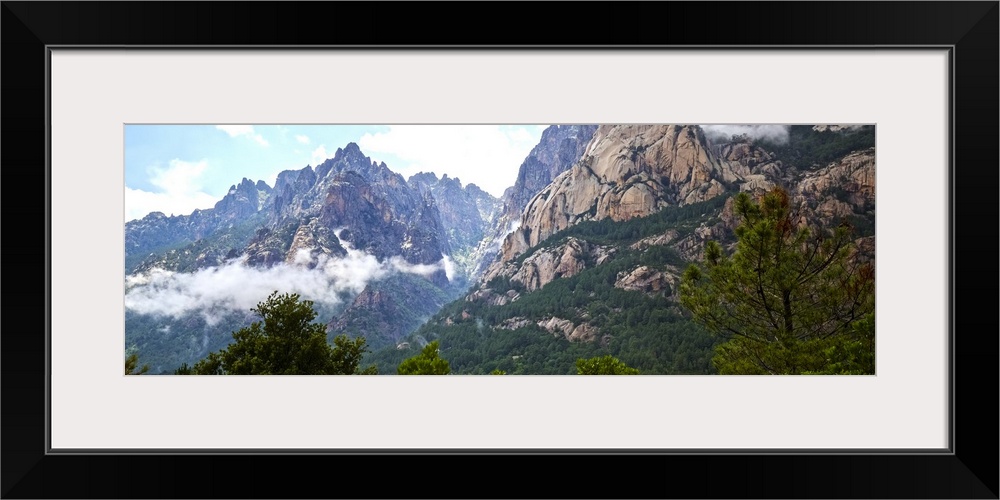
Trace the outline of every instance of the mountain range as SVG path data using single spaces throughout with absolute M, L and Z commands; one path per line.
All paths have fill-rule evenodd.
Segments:
M 761 193 L 779 185 L 788 191 L 801 222 L 821 228 L 849 220 L 861 248 L 874 257 L 875 161 L 874 126 L 788 126 L 782 138 L 719 134 L 714 128 L 695 125 L 550 125 L 520 166 L 514 184 L 498 199 L 473 184 L 427 171 L 406 178 L 364 155 L 356 143 L 347 144 L 318 166 L 280 172 L 274 186 L 243 178 L 212 208 L 172 217 L 156 212 L 125 224 L 126 347 L 140 352 L 156 373 L 168 373 L 228 344 L 230 332 L 252 320 L 247 306 L 265 298 L 265 285 L 283 284 L 311 294 L 330 338 L 341 333 L 365 337 L 381 373 L 394 373 L 394 366 L 430 340 L 438 340 L 455 373 L 573 373 L 572 360 L 585 355 L 611 353 L 646 373 L 711 373 L 712 338 L 693 324 L 677 304 L 676 288 L 685 265 L 699 260 L 706 240 L 734 244 L 733 193 Z

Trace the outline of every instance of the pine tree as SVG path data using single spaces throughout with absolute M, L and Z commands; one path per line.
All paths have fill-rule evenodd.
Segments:
M 125 375 L 139 375 L 147 373 L 150 369 L 150 365 L 145 364 L 139 367 L 138 353 L 132 351 L 126 358 L 124 364 Z
M 367 350 L 363 336 L 350 341 L 346 335 L 335 337 L 333 347 L 327 342 L 325 325 L 313 322 L 317 314 L 313 308 L 313 302 L 301 299 L 297 294 L 280 294 L 276 291 L 251 310 L 261 316 L 262 321 L 254 322 L 249 326 L 233 332 L 234 341 L 226 348 L 209 356 L 195 364 L 193 371 L 198 374 L 277 375 L 300 375 L 375 374 L 374 365 L 362 370 L 359 366 L 362 357 Z
M 418 355 L 414 356 L 403 361 L 398 367 L 397 372 L 401 375 L 446 375 L 450 373 L 450 366 L 448 361 L 440 358 L 439 347 L 439 341 L 434 341 L 427 344 Z
M 734 255 L 727 256 L 720 245 L 713 241 L 706 242 L 704 268 L 693 265 L 686 270 L 680 288 L 680 299 L 699 322 L 726 340 L 717 346 L 713 362 L 721 374 L 874 373 L 874 266 L 857 257 L 851 237 L 851 227 L 844 222 L 831 231 L 815 232 L 797 223 L 790 209 L 788 193 L 776 187 L 756 203 L 744 192 L 736 196 L 734 207 L 742 222 L 735 230 L 738 241 Z
M 581 375 L 636 375 L 640 373 L 638 369 L 627 366 L 625 363 L 610 355 L 586 359 L 578 359 L 576 362 L 577 372 Z

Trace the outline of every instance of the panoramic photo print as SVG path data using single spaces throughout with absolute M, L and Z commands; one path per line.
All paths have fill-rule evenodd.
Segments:
M 135 125 L 125 125 L 125 202 L 124 375 L 875 375 L 875 125 L 855 124 L 256 125 Z

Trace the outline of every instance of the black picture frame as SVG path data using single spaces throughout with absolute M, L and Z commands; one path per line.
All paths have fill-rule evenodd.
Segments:
M 535 3 L 504 3 L 136 2 L 3 2 L 2 6 L 3 124 L 0 162 L 7 172 L 3 258 L 12 269 L 45 270 L 43 280 L 17 279 L 4 296 L 7 327 L 2 339 L 2 494 L 4 498 L 210 498 L 293 498 L 319 496 L 405 498 L 415 497 L 802 498 L 998 498 L 997 316 L 992 304 L 997 304 L 998 153 L 1000 8 L 999 2 L 679 2 L 560 4 L 545 10 Z M 54 455 L 46 452 L 46 396 L 48 292 L 48 218 L 47 47 L 168 46 L 214 47 L 395 46 L 512 46 L 574 45 L 606 48 L 687 46 L 692 47 L 950 47 L 952 80 L 952 317 L 952 446 L 949 454 L 705 454 L 681 455 L 486 453 L 439 453 L 330 455 L 268 454 L 106 454 Z M 593 17 L 596 5 L 621 13 L 621 28 L 610 32 L 592 26 L 609 21 Z M 365 471 L 377 471 L 386 481 L 362 482 Z M 656 23 L 666 17 L 684 22 Z M 480 484 L 474 492 L 462 485 Z

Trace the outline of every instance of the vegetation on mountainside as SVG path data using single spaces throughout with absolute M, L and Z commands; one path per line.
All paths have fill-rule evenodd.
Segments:
M 608 220 L 584 222 L 566 229 L 525 253 L 530 253 L 560 245 L 569 236 L 617 248 L 615 258 L 597 267 L 591 262 L 579 274 L 554 280 L 538 290 L 528 293 L 518 282 L 502 277 L 491 281 L 487 286 L 502 293 L 512 289 L 522 294 L 519 299 L 501 306 L 461 298 L 447 305 L 398 347 L 377 349 L 365 360 L 377 365 L 382 374 L 413 354 L 411 346 L 419 346 L 429 341 L 439 341 L 442 356 L 449 360 L 453 374 L 488 374 L 496 370 L 512 374 L 578 374 L 577 360 L 611 355 L 646 374 L 707 374 L 715 372 L 710 362 L 716 340 L 688 317 L 682 307 L 671 299 L 672 290 L 651 294 L 618 288 L 614 285 L 621 275 L 643 265 L 665 271 L 682 269 L 688 263 L 671 247 L 656 245 L 640 250 L 628 247 L 639 239 L 673 230 L 686 235 L 702 224 L 715 224 L 726 196 L 682 207 L 669 207 L 648 217 L 621 222 Z M 554 317 L 570 320 L 576 325 L 586 323 L 597 331 L 595 340 L 588 342 L 569 342 L 561 332 L 553 333 L 537 324 Z M 516 329 L 504 329 L 511 322 L 519 323 Z
M 875 126 L 867 125 L 851 129 L 815 131 L 812 125 L 792 125 L 788 127 L 788 141 L 778 142 L 772 139 L 755 139 L 754 144 L 774 154 L 783 164 L 796 167 L 801 170 L 810 170 L 816 167 L 822 167 L 854 151 L 875 147 Z

